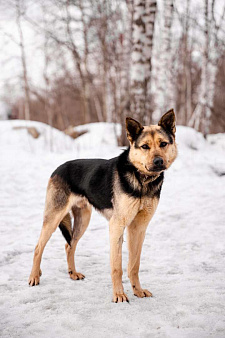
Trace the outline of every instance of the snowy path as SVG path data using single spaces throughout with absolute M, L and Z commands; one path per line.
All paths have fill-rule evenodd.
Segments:
M 0 237 L 1 241 L 0 254 L 0 337 L 169 337 L 225 337 L 225 282 L 224 278 L 225 262 L 225 176 L 220 177 L 215 174 L 210 167 L 217 155 L 222 156 L 221 150 L 209 149 L 192 150 L 180 144 L 180 155 L 176 165 L 167 173 L 158 210 L 148 229 L 143 249 L 140 273 L 142 284 L 153 293 L 154 298 L 138 299 L 132 295 L 129 281 L 126 275 L 127 255 L 126 240 L 123 247 L 124 288 L 130 299 L 130 304 L 113 304 L 109 262 L 108 225 L 104 218 L 97 213 L 93 213 L 90 225 L 78 246 L 76 263 L 78 270 L 87 276 L 84 281 L 73 281 L 68 277 L 64 246 L 65 242 L 59 230 L 54 233 L 45 250 L 42 263 L 43 275 L 39 286 L 31 288 L 27 283 L 32 264 L 33 251 L 40 233 L 46 188 L 49 175 L 59 164 L 74 157 L 74 154 L 36 154 L 1 142 L 0 157 L 1 161 L 0 170 L 1 183 L 0 188 Z

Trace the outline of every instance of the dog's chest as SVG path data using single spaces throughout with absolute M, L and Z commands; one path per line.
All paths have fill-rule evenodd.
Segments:
M 141 200 L 139 208 L 139 211 L 143 210 L 151 213 L 154 213 L 157 207 L 159 199 L 155 197 L 149 197 L 145 196 L 147 197 L 142 197 Z

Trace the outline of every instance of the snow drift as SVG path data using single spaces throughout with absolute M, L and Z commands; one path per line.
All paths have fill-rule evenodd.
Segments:
M 0 330 L 1 337 L 107 337 L 224 337 L 225 333 L 224 312 L 225 308 L 224 281 L 224 266 L 225 210 L 224 205 L 225 195 L 223 169 L 225 159 L 224 154 L 224 134 L 210 136 L 208 141 L 191 128 L 177 127 L 178 159 L 166 174 L 158 209 L 148 228 L 143 248 L 140 274 L 141 284 L 153 293 L 154 298 L 138 299 L 133 296 L 126 272 L 128 257 L 125 238 L 123 249 L 124 288 L 130 299 L 130 304 L 111 304 L 112 291 L 110 275 L 109 256 L 108 224 L 104 218 L 94 210 L 89 228 L 78 244 L 76 260 L 77 270 L 86 275 L 85 281 L 72 281 L 67 275 L 66 257 L 64 248 L 65 242 L 58 229 L 53 235 L 44 252 L 42 263 L 43 275 L 39 287 L 28 288 L 28 279 L 32 264 L 33 252 L 41 229 L 46 187 L 51 172 L 60 164 L 67 160 L 79 157 L 99 157 L 108 158 L 118 155 L 122 150 L 117 146 L 114 132 L 115 126 L 110 124 L 93 124 L 77 127 L 79 129 L 85 128 L 90 131 L 74 141 L 59 131 L 37 122 L 28 122 L 29 126 L 34 126 L 42 133 L 38 139 L 33 139 L 24 129 L 16 130 L 12 127 L 27 125 L 26 121 L 1 121 L 0 126 L 0 175 L 1 179 L 0 192 L 0 263 L 1 267 Z

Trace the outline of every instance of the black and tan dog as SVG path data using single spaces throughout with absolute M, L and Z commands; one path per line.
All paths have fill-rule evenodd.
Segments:
M 128 273 L 134 294 L 139 297 L 148 297 L 153 296 L 149 291 L 141 287 L 138 274 L 139 273 L 140 257 L 146 229 L 157 207 L 164 176 L 164 170 L 168 169 L 178 155 L 175 140 L 175 116 L 172 109 L 162 117 L 157 125 L 143 126 L 132 118 L 126 118 L 126 124 L 127 136 L 131 146 L 119 156 L 110 160 L 98 159 L 75 160 L 64 163 L 54 171 L 48 183 L 43 226 L 38 243 L 35 249 L 33 266 L 29 280 L 31 286 L 38 285 L 41 274 L 40 265 L 43 251 L 52 234 L 59 226 L 66 240 L 66 251 L 69 275 L 73 280 L 83 279 L 84 275 L 76 271 L 74 257 L 76 247 L 79 240 L 85 232 L 90 220 L 92 205 L 109 220 L 111 273 L 113 288 L 113 302 L 119 302 L 128 301 L 128 297 L 124 292 L 122 281 L 122 247 L 124 230 L 127 226 L 129 256 Z M 73 228 L 70 214 L 74 217 Z

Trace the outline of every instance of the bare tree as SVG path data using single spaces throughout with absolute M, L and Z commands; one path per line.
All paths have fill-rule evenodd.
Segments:
M 199 96 L 199 101 L 197 105 L 190 121 L 189 120 L 189 125 L 195 124 L 194 125 L 194 127 L 198 130 L 200 126 L 200 122 L 203 121 L 205 125 L 203 129 L 206 134 L 206 128 L 207 130 L 206 124 L 208 124 L 207 120 L 209 120 L 210 116 L 210 111 L 208 103 L 208 92 L 207 88 L 209 77 L 208 69 L 209 63 L 209 27 L 208 4 L 208 0 L 205 0 L 204 5 L 204 49 L 202 57 L 201 85 Z
M 202 55 L 201 80 L 199 92 L 199 99 L 191 118 L 188 123 L 190 126 L 194 126 L 198 130 L 202 130 L 206 137 L 210 130 L 210 123 L 213 110 L 214 97 L 215 91 L 215 84 L 218 60 L 220 53 L 218 49 L 218 34 L 220 27 L 216 23 L 214 11 L 215 11 L 215 2 L 216 1 L 212 0 L 211 7 L 209 0 L 204 0 L 204 43 Z M 224 11 L 221 17 L 220 24 L 221 24 L 224 17 Z
M 192 114 L 192 97 L 193 93 L 192 82 L 192 67 L 193 69 L 192 61 L 192 57 L 193 45 L 192 37 L 190 33 L 190 0 L 186 0 L 186 7 L 184 10 L 184 15 L 179 14 L 176 7 L 175 9 L 179 20 L 180 25 L 182 28 L 182 33 L 179 44 L 177 50 L 177 68 L 175 72 L 176 84 L 174 87 L 175 94 L 176 110 L 178 123 L 187 124 Z
M 182 51 L 183 57 L 183 81 L 182 85 L 183 89 L 183 105 L 181 109 L 183 109 L 184 121 L 183 119 L 184 124 L 187 124 L 191 116 L 192 112 L 192 93 L 191 72 L 191 49 L 190 51 L 191 46 L 189 42 L 190 38 L 189 36 L 190 24 L 190 0 L 186 0 L 186 10 L 184 24 L 183 44 L 182 48 L 183 52 Z
M 30 120 L 30 91 L 28 79 L 27 70 L 26 54 L 25 51 L 24 38 L 22 24 L 22 18 L 24 14 L 24 6 L 21 0 L 16 0 L 15 4 L 16 8 L 16 21 L 20 40 L 19 45 L 21 53 L 21 60 L 23 73 L 24 93 L 24 110 L 25 118 L 26 120 Z

